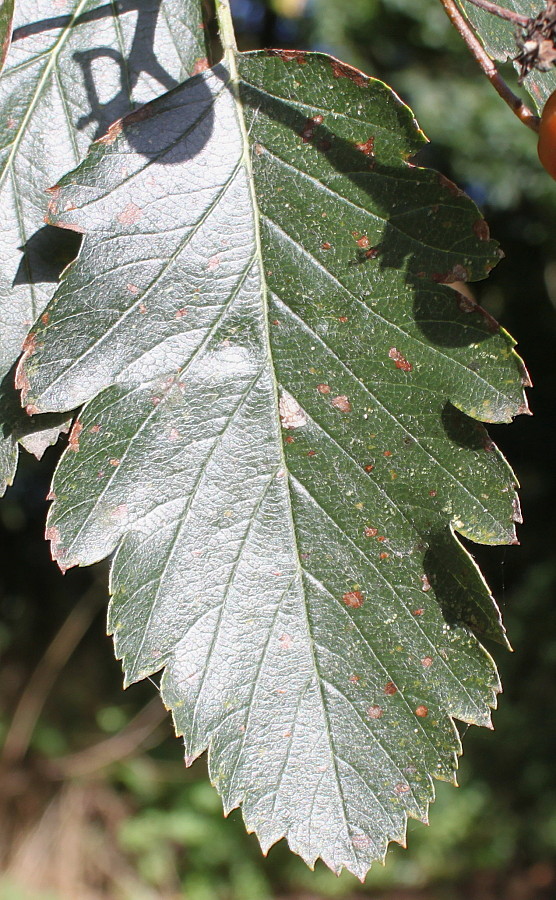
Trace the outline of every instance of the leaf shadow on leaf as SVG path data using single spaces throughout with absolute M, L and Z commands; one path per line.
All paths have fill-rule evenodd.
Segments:
M 474 244 L 477 239 L 473 232 L 478 223 L 484 224 L 480 213 L 468 198 L 443 176 L 433 170 L 408 166 L 407 157 L 400 156 L 399 165 L 388 165 L 358 148 L 357 144 L 338 136 L 321 122 L 308 128 L 308 124 L 313 122 L 282 99 L 261 93 L 256 87 L 243 83 L 241 87 L 241 100 L 257 115 L 260 110 L 279 125 L 301 137 L 304 144 L 312 144 L 338 173 L 350 179 L 357 190 L 365 193 L 372 199 L 372 213 L 384 221 L 382 239 L 370 248 L 357 248 L 349 266 L 376 266 L 403 271 L 407 283 L 417 290 L 423 282 L 450 283 L 486 277 L 493 264 L 474 271 L 466 269 L 461 262 L 467 255 L 460 236 L 467 226 L 469 240 Z M 455 220 L 458 210 L 468 218 L 458 224 L 458 235 L 451 248 L 445 220 L 438 216 L 439 204 L 442 199 Z M 426 228 L 436 227 L 435 244 L 430 244 L 429 233 L 423 233 L 422 226 L 427 217 L 427 206 L 431 214 Z M 420 184 L 434 188 L 434 199 L 427 201 L 426 194 L 422 199 L 417 189 Z M 421 201 L 416 208 L 404 208 L 405 193 Z M 397 187 L 394 195 L 391 190 L 392 185 Z M 438 266 L 443 264 L 446 268 L 439 270 Z
M 415 322 L 427 340 L 435 346 L 448 348 L 465 347 L 472 343 L 478 344 L 492 337 L 499 329 L 498 323 L 484 310 L 467 297 L 452 289 L 439 286 L 427 287 L 414 281 L 414 300 L 413 313 Z
M 68 264 L 75 259 L 79 251 L 81 243 L 81 235 L 71 231 L 59 229 L 49 225 L 45 225 L 36 232 L 19 248 L 23 254 L 13 281 L 13 286 L 24 284 L 57 283 L 61 274 Z
M 130 95 L 143 73 L 149 75 L 166 90 L 174 89 L 178 83 L 164 68 L 154 54 L 154 40 L 156 26 L 162 0 L 122 0 L 117 5 L 108 4 L 83 13 L 73 21 L 71 15 L 53 17 L 25 25 L 14 31 L 12 42 L 50 30 L 71 28 L 78 29 L 80 25 L 120 16 L 126 13 L 137 12 L 137 20 L 130 50 L 126 56 L 110 47 L 101 46 L 73 54 L 82 71 L 84 84 L 91 111 L 77 120 L 76 127 L 80 130 L 97 121 L 95 140 L 102 136 L 113 122 L 127 113 L 130 107 Z M 94 63 L 100 58 L 111 59 L 120 70 L 120 90 L 105 102 L 101 101 L 102 86 L 95 83 Z
M 2 411 L 2 420 L 0 424 L 3 440 L 23 441 L 29 451 L 40 457 L 48 445 L 54 442 L 61 433 L 67 431 L 69 422 L 73 416 L 74 412 L 52 413 L 46 413 L 38 415 L 28 415 L 22 407 L 20 393 L 14 385 L 16 362 L 6 374 L 0 383 L 0 407 Z

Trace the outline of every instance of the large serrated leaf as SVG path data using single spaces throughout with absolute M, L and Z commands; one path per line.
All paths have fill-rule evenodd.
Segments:
M 509 336 L 472 302 L 440 282 L 484 277 L 499 255 L 475 206 L 443 177 L 405 162 L 424 141 L 409 111 L 386 86 L 324 55 L 273 51 L 228 57 L 233 75 L 221 64 L 137 112 L 93 146 L 87 160 L 52 191 L 52 222 L 86 233 L 78 261 L 66 272 L 56 296 L 30 336 L 17 378 L 30 412 L 63 411 L 85 403 L 56 476 L 48 532 L 61 567 L 89 564 L 113 552 L 110 623 L 128 683 L 164 669 L 161 688 L 191 761 L 209 746 L 210 771 L 228 809 L 242 803 L 246 822 L 265 849 L 282 836 L 311 864 L 320 856 L 336 872 L 344 866 L 362 877 L 390 840 L 404 841 L 407 814 L 425 820 L 435 777 L 453 780 L 460 745 L 452 719 L 488 726 L 499 686 L 493 662 L 475 634 L 504 639 L 498 611 L 474 563 L 453 533 L 491 544 L 515 542 L 514 522 L 519 518 L 513 475 L 477 419 L 503 423 L 525 408 L 522 385 L 527 379 Z
M 13 389 L 12 366 L 19 355 L 25 335 L 52 295 L 61 270 L 74 257 L 80 242 L 75 235 L 67 235 L 44 224 L 44 191 L 83 157 L 92 138 L 104 132 L 113 121 L 178 83 L 206 62 L 200 5 L 196 0 L 128 0 L 118 4 L 99 4 L 98 0 L 69 0 L 54 8 L 50 0 L 18 0 L 11 47 L 0 81 L 0 371 L 3 396 Z M 0 490 L 12 480 L 17 460 L 18 435 L 28 430 L 30 424 L 10 416 L 1 419 L 0 458 Z M 34 438 L 41 450 L 50 441 L 48 431 Z M 0 47 L 4 10 L 0 19 Z

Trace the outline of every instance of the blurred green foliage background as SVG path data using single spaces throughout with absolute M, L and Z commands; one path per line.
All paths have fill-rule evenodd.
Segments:
M 104 631 L 106 567 L 60 574 L 49 558 L 43 536 L 46 492 L 56 452 L 50 450 L 41 464 L 25 457 L 16 482 L 0 506 L 1 544 L 0 590 L 2 667 L 0 736 L 5 742 L 0 777 L 0 900 L 249 900 L 378 897 L 394 900 L 503 900 L 531 900 L 556 897 L 556 705 L 553 698 L 556 679 L 556 472 L 553 460 L 556 435 L 556 187 L 537 162 L 535 136 L 519 123 L 481 75 L 436 0 L 235 0 L 233 7 L 242 49 L 270 45 L 325 50 L 385 80 L 409 103 L 431 142 L 418 158 L 457 181 L 478 203 L 507 255 L 487 281 L 473 286 L 474 294 L 517 339 L 536 386 L 530 397 L 534 417 L 489 429 L 521 479 L 524 517 L 519 548 L 471 548 L 502 606 L 514 654 L 493 647 L 505 687 L 492 734 L 472 728 L 465 732 L 459 791 L 440 783 L 429 829 L 410 821 L 407 850 L 391 847 L 385 868 L 375 865 L 364 886 L 347 874 L 338 879 L 320 865 L 312 873 L 280 843 L 264 859 L 254 838 L 245 834 L 238 811 L 224 821 L 218 796 L 207 781 L 204 759 L 186 771 L 181 750 L 161 709 L 155 684 L 147 682 L 121 693 L 121 672 Z M 516 85 L 511 64 L 503 72 Z

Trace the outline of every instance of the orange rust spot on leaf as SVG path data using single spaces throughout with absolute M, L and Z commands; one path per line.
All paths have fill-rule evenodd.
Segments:
M 386 457 L 390 457 L 392 456 L 392 452 L 387 450 L 388 451 L 384 451 L 383 456 Z
M 370 247 L 365 253 L 365 258 L 368 259 L 376 259 L 380 254 L 380 250 L 376 247 Z
M 386 552 L 381 552 L 379 556 L 380 559 L 385 559 L 389 558 L 389 554 Z
M 331 391 L 330 385 L 323 383 L 319 384 L 318 384 L 316 388 L 318 392 L 324 395 L 329 394 Z
M 433 662 L 433 659 L 429 656 L 425 656 L 421 661 L 423 667 L 427 668 L 431 666 Z
M 321 244 L 321 248 L 325 250 L 327 250 L 331 249 L 331 243 L 326 241 Z
M 192 77 L 200 73 L 209 69 L 210 67 L 209 60 L 205 57 L 196 59 L 190 74 Z
M 363 605 L 364 601 L 364 597 L 361 591 L 357 590 L 347 592 L 343 595 L 342 600 L 347 607 L 352 608 L 359 608 Z
M 369 718 L 374 719 L 378 719 L 382 717 L 383 711 L 381 707 L 377 705 L 371 705 L 367 710 L 367 714 Z
M 365 527 L 364 534 L 365 532 L 365 536 L 370 537 L 374 537 L 376 536 L 378 532 L 378 528 L 369 527 Z
M 360 676 L 356 674 L 353 674 L 349 676 L 349 682 L 352 683 L 358 683 L 360 680 Z
M 346 413 L 352 412 L 352 406 L 346 395 L 341 395 L 332 399 L 331 405 L 340 411 Z
M 307 457 L 312 457 L 316 456 L 316 452 L 315 450 L 311 450 L 307 452 Z
M 395 347 L 391 347 L 388 353 L 389 358 L 393 360 L 395 363 L 396 368 L 400 369 L 403 371 L 408 372 L 412 371 L 413 367 L 401 353 Z
M 291 444 L 295 442 L 295 438 L 291 435 L 286 435 L 284 439 L 285 442 L 289 444 Z
M 79 451 L 79 437 L 83 427 L 82 423 L 78 420 L 75 420 L 70 433 L 68 441 L 68 449 L 75 452 Z
M 356 243 L 359 248 L 364 249 L 369 247 L 370 245 L 370 241 L 368 237 L 369 236 L 364 235 L 363 236 L 357 239 L 356 238 Z
M 384 693 L 387 695 L 393 695 L 397 693 L 398 689 L 394 682 L 390 681 L 388 682 L 387 682 L 384 688 Z
M 142 209 L 132 202 L 129 202 L 117 216 L 117 221 L 124 225 L 131 225 L 136 223 L 142 217 L 143 213 Z
M 423 718 L 428 716 L 428 708 L 424 705 L 420 705 L 415 709 L 415 714 L 419 717 Z
M 364 466 L 364 470 L 367 472 L 369 472 L 373 471 L 374 467 L 374 465 L 372 464 L 368 464 Z
M 349 79 L 359 86 L 363 87 L 367 85 L 368 79 L 361 71 L 338 60 L 332 57 L 331 56 L 330 61 L 333 73 L 335 78 L 345 77 Z
M 417 617 L 423 615 L 425 611 L 424 608 L 420 608 L 413 610 L 412 615 L 417 616 Z
M 343 324 L 348 322 L 348 317 L 346 316 L 339 316 L 338 319 L 339 322 Z

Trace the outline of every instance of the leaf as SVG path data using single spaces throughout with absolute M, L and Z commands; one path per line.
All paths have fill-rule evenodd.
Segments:
M 404 841 L 407 814 L 425 821 L 435 778 L 453 780 L 460 744 L 452 719 L 488 726 L 499 686 L 494 664 L 474 633 L 505 640 L 498 612 L 481 575 L 453 532 L 490 544 L 514 542 L 518 513 L 514 476 L 476 418 L 501 423 L 526 410 L 522 385 L 527 379 L 510 337 L 474 303 L 441 282 L 484 277 L 499 255 L 475 206 L 442 176 L 406 163 L 424 141 L 409 111 L 386 86 L 322 54 L 272 51 L 228 57 L 233 75 L 221 64 L 133 114 L 92 148 L 87 160 L 52 191 L 51 221 L 86 234 L 78 261 L 69 268 L 44 318 L 33 329 L 17 376 L 29 412 L 64 411 L 85 402 L 56 475 L 47 535 L 61 567 L 90 564 L 112 553 L 110 627 L 129 683 L 164 669 L 160 690 L 184 739 L 188 764 L 208 746 L 210 771 L 228 810 L 241 803 L 248 829 L 256 831 L 265 850 L 282 835 L 311 866 L 319 855 L 336 872 L 344 866 L 362 878 L 373 859 L 384 857 L 388 840 Z
M 487 52 L 493 59 L 501 61 L 513 60 L 519 51 L 515 36 L 521 30 L 511 22 L 500 18 L 476 7 L 466 0 L 456 0 L 476 32 Z M 556 68 L 544 73 L 534 69 L 523 81 L 540 114 L 548 96 L 556 89 Z M 535 17 L 543 6 L 535 0 L 505 0 L 501 5 L 512 11 L 528 17 Z
M 101 135 L 114 120 L 178 83 L 206 61 L 198 0 L 140 0 L 127 0 L 117 5 L 99 5 L 91 0 L 75 0 L 63 5 L 64 14 L 54 15 L 51 0 L 18 0 L 13 40 L 0 83 L 0 311 L 2 326 L 0 341 L 0 381 L 7 375 L 20 353 L 25 334 L 50 299 L 61 271 L 76 254 L 80 238 L 44 225 L 45 190 L 83 157 L 92 138 Z M 0 455 L 1 490 L 12 481 L 17 461 L 17 437 L 9 421 L 2 420 Z M 26 430 L 29 425 L 21 421 L 15 430 Z
M 11 39 L 14 10 L 14 0 L 0 0 L 0 71 L 1 73 L 7 54 Z

